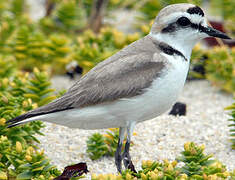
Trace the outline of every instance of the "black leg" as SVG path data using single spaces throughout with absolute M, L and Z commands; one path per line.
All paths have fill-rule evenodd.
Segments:
M 135 123 L 131 124 L 127 129 L 127 142 L 126 142 L 124 151 L 122 156 L 124 165 L 126 169 L 129 169 L 134 172 L 137 173 L 133 164 L 131 160 L 131 157 L 129 153 L 130 146 L 131 136 L 133 132 L 133 130 Z
M 118 172 L 121 173 L 122 171 L 122 157 L 121 153 L 122 147 L 123 142 L 125 133 L 125 128 L 121 127 L 120 127 L 119 131 L 119 135 L 118 146 L 115 153 L 115 162 Z
M 126 143 L 124 152 L 122 156 L 123 158 L 123 162 L 126 169 L 129 169 L 134 172 L 137 173 L 133 164 L 131 160 L 130 154 L 129 153 L 130 143 L 128 140 Z
M 122 170 L 122 159 L 121 152 L 122 146 L 122 142 L 120 142 L 120 138 L 119 137 L 118 145 L 117 149 L 115 153 L 115 162 L 118 172 L 120 172 L 121 174 Z

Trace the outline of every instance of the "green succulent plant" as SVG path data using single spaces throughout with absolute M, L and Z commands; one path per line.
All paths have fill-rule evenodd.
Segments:
M 208 60 L 208 51 L 201 48 L 200 44 L 197 44 L 193 49 L 191 57 L 191 60 L 189 73 L 187 78 L 190 79 L 205 79 L 206 77 L 205 73 L 206 73 L 205 67 Z
M 13 75 L 16 70 L 16 63 L 15 59 L 11 56 L 0 56 L 0 68 L 1 66 L 0 73 L 0 78 L 7 78 Z
M 230 113 L 231 117 L 229 120 L 230 122 L 229 126 L 230 128 L 230 132 L 231 140 L 230 138 L 232 145 L 232 149 L 235 149 L 235 103 L 234 102 L 233 104 L 225 109 L 228 110 L 232 113 Z
M 40 72 L 36 67 L 34 70 L 34 76 L 30 79 L 25 91 L 24 97 L 32 99 L 33 102 L 35 102 L 40 106 L 47 104 L 51 101 L 55 99 L 56 99 L 56 95 L 52 94 L 55 90 L 51 88 L 49 88 L 51 85 L 50 81 L 49 81 L 47 73 L 43 72 Z
M 10 128 L 6 128 L 6 121 L 11 119 L 23 113 L 46 103 L 55 98 L 54 90 L 50 88 L 50 83 L 47 74 L 35 69 L 33 74 L 29 76 L 29 73 L 22 73 L 15 71 L 12 73 L 10 79 L 6 74 L 9 72 L 6 67 L 6 71 L 1 73 L 0 80 L 0 150 L 0 179 L 16 178 L 17 179 L 52 179 L 59 175 L 60 171 L 55 168 L 55 166 L 51 165 L 49 161 L 42 152 L 36 151 L 32 146 L 37 147 L 31 143 L 39 142 L 35 136 L 37 134 L 44 135 L 39 131 L 44 125 L 39 121 L 32 122 L 22 126 Z M 17 67 L 15 67 L 10 67 L 11 70 Z
M 139 3 L 142 5 L 139 5 L 139 11 L 143 14 L 137 18 L 143 21 L 148 21 L 148 22 L 154 19 L 155 19 L 156 16 L 161 9 L 168 5 L 178 3 L 190 3 L 194 4 L 199 5 L 202 3 L 202 0 L 167 0 L 163 1 L 157 0 L 147 0 L 142 2 L 145 2 L 143 3 Z
M 221 16 L 227 32 L 228 33 L 232 36 L 234 36 L 235 34 L 235 26 L 233 22 L 234 22 L 235 18 L 235 13 L 233 7 L 235 6 L 235 2 L 232 0 L 224 0 L 226 1 L 220 0 L 212 0 L 214 1 L 210 1 L 210 11 L 212 14 L 217 16 Z
M 119 136 L 119 132 L 118 128 L 111 128 L 107 130 L 105 134 L 95 133 L 90 136 L 87 141 L 87 152 L 89 156 L 92 160 L 96 160 L 104 156 L 114 156 L 118 143 Z M 124 150 L 124 145 L 123 148 Z
M 7 43 L 9 42 L 7 42 L 11 37 L 13 33 L 16 29 L 16 24 L 17 24 L 14 19 L 14 16 L 12 16 L 8 13 L 4 11 L 3 11 L 2 15 L 0 15 L 1 20 L 0 25 L 0 35 L 1 33 L 0 39 L 0 43 L 1 51 L 0 49 L 1 54 L 3 53 L 7 53 L 9 50 L 8 44 Z
M 51 15 L 43 18 L 40 21 L 40 26 L 44 32 L 48 33 L 55 32 L 60 32 L 67 33 L 69 30 L 70 34 L 72 34 L 76 31 L 77 31 L 83 28 L 87 25 L 87 17 L 85 9 L 82 3 L 76 0 L 70 0 L 66 1 L 63 1 L 55 2 L 56 7 Z
M 56 166 L 51 165 L 48 160 L 43 153 L 43 151 L 41 152 L 36 151 L 33 147 L 25 144 L 25 145 L 21 144 L 18 140 L 15 144 L 10 141 L 6 136 L 1 136 L 0 141 L 1 156 L 0 161 L 0 177 L 2 176 L 1 175 L 7 177 L 6 179 L 16 177 L 16 179 L 25 179 L 40 178 L 44 177 L 44 179 L 52 179 L 52 177 L 57 177 L 60 173 L 61 172 L 54 167 Z M 14 168 L 11 167 L 13 166 Z
M 25 0 L 11 0 L 11 3 L 10 10 L 13 14 L 14 12 L 15 17 L 18 18 L 25 12 L 26 2 Z
M 224 46 L 225 47 L 216 47 L 208 51 L 208 60 L 205 67 L 206 69 L 206 78 L 212 82 L 215 85 L 219 87 L 224 90 L 232 93 L 235 92 L 235 70 L 234 72 L 235 66 L 235 48 L 230 49 Z
M 118 129 L 110 129 L 110 131 L 107 131 L 107 133 L 103 135 L 99 133 L 95 133 L 90 136 L 87 141 L 87 152 L 89 156 L 92 160 L 96 160 L 102 157 L 107 155 L 112 156 L 114 156 L 115 151 L 118 143 L 118 139 L 119 133 Z
M 87 152 L 89 157 L 93 160 L 94 160 L 98 159 L 107 154 L 108 150 L 108 148 L 106 144 L 105 143 L 103 135 L 99 133 L 94 133 L 92 136 L 91 135 L 87 141 Z

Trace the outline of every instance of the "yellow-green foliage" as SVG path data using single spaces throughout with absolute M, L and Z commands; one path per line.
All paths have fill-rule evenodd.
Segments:
M 107 27 L 101 29 L 100 33 L 96 34 L 91 31 L 92 30 L 87 30 L 77 37 L 72 40 L 71 37 L 67 36 L 64 34 L 58 34 L 54 33 L 48 36 L 37 30 L 33 27 L 26 25 L 21 25 L 16 31 L 4 52 L 3 53 L 16 59 L 17 65 L 20 69 L 23 69 L 27 71 L 32 71 L 35 66 L 41 70 L 45 70 L 49 72 L 54 74 L 58 74 L 65 73 L 65 65 L 73 60 L 77 60 L 80 66 L 84 67 L 84 74 L 98 63 L 110 56 L 127 45 L 140 38 L 139 33 L 136 33 L 127 35 L 113 28 Z
M 3 41 L 3 45 L 2 54 L 7 54 L 5 55 L 11 56 L 17 60 L 17 66 L 21 69 L 28 71 L 32 71 L 35 66 L 41 70 L 45 70 L 51 73 L 65 73 L 65 65 L 73 60 L 77 60 L 80 66 L 84 67 L 84 73 L 85 73 L 101 61 L 105 59 L 132 42 L 140 38 L 139 32 L 137 33 L 126 35 L 124 33 L 120 32 L 113 28 L 107 27 L 102 28 L 99 34 L 94 34 L 91 30 L 87 30 L 76 37 L 74 36 L 68 35 L 61 33 L 53 33 L 46 35 L 35 26 L 31 24 L 21 24 L 20 26 L 14 29 L 12 35 Z M 9 27 L 12 23 L 9 23 L 5 26 Z
M 30 179 L 34 178 L 49 179 L 58 176 L 60 173 L 55 167 L 50 164 L 48 159 L 44 156 L 43 152 L 39 152 L 30 146 L 34 142 L 40 142 L 36 139 L 35 134 L 41 134 L 40 129 L 45 126 L 39 121 L 29 123 L 25 125 L 17 127 L 9 128 L 6 127 L 6 121 L 11 119 L 25 112 L 33 109 L 50 101 L 55 98 L 53 92 L 54 90 L 50 89 L 50 83 L 46 74 L 35 69 L 33 74 L 17 72 L 18 71 L 13 71 L 10 78 L 6 75 L 9 71 L 7 69 L 0 74 L 0 179 L 6 179 L 6 177 L 17 177 L 17 179 Z M 16 67 L 8 67 L 8 69 L 13 69 Z
M 71 37 L 65 34 L 58 34 L 54 31 L 49 34 L 42 32 L 36 23 L 31 20 L 25 10 L 24 1 L 13 0 L 6 3 L 0 4 L 0 32 L 1 36 L 0 41 L 0 51 L 1 55 L 11 56 L 12 59 L 16 59 L 17 65 L 20 69 L 23 69 L 27 71 L 32 71 L 35 66 L 41 70 L 45 70 L 51 73 L 65 73 L 65 65 L 72 60 L 69 59 L 69 54 L 72 48 L 71 43 Z
M 72 48 L 70 45 L 70 39 L 64 35 L 54 34 L 50 35 L 47 37 L 41 32 L 36 30 L 35 28 L 27 25 L 22 25 L 16 30 L 15 35 L 11 36 L 11 40 L 9 43 L 5 44 L 5 48 L 2 53 L 13 58 L 11 59 L 16 59 L 18 68 L 23 69 L 27 71 L 32 71 L 34 67 L 38 67 L 41 70 L 45 70 L 51 73 L 64 73 L 66 64 L 71 61 L 69 58 L 69 54 Z
M 98 159 L 107 154 L 108 150 L 108 148 L 106 144 L 105 143 L 103 135 L 99 133 L 94 133 L 92 136 L 91 135 L 87 141 L 87 152 L 89 157 L 93 160 L 94 160 Z
M 92 8 L 94 1 L 92 0 L 54 0 L 56 7 L 52 14 L 51 15 L 41 19 L 40 22 L 40 27 L 42 28 L 44 32 L 48 33 L 55 32 L 63 32 L 67 33 L 69 31 L 71 36 L 75 31 L 78 31 L 88 26 L 88 22 L 90 15 L 91 17 Z M 106 3 L 108 4 L 107 5 L 105 11 L 105 15 L 110 16 L 108 15 L 112 16 L 112 11 L 115 10 L 122 8 L 132 8 L 136 2 L 139 2 L 136 0 L 111 0 Z
M 196 78 L 198 79 L 202 79 L 206 78 L 204 74 L 197 72 L 196 72 L 194 68 L 200 66 L 205 70 L 206 62 L 207 58 L 208 60 L 208 51 L 204 49 L 201 48 L 200 44 L 197 44 L 193 49 L 190 62 L 190 68 L 188 76 L 188 80 L 189 79 L 193 78 L 192 79 Z
M 129 9 L 134 7 L 137 2 L 140 2 L 137 0 L 109 0 L 107 6 L 105 14 L 106 15 L 110 16 L 109 15 L 113 16 L 112 15 L 113 10 L 117 10 L 119 8 L 129 8 Z M 92 6 L 94 1 L 92 0 L 81 0 L 82 4 L 81 2 L 82 5 L 86 11 L 86 15 L 89 16 L 91 14 Z
M 215 85 L 226 91 L 235 93 L 235 48 L 229 49 L 228 47 L 222 46 L 224 47 L 216 47 L 208 51 L 208 59 L 206 65 L 206 78 L 212 82 Z
M 109 128 L 106 132 L 105 134 L 95 133 L 88 138 L 87 143 L 87 152 L 89 156 L 92 160 L 96 160 L 102 157 L 103 156 L 114 156 L 118 143 L 119 136 L 119 132 L 118 128 Z M 126 138 L 124 141 L 124 143 L 125 145 Z M 124 148 L 124 146 L 123 145 L 123 150 Z
M 16 69 L 15 70 L 16 66 L 16 62 L 15 59 L 11 56 L 0 56 L 0 77 L 2 78 L 6 77 L 10 77 L 12 74 L 13 76 L 13 74 Z
M 231 93 L 235 93 L 235 48 L 228 48 L 227 46 L 217 47 L 207 50 L 202 49 L 198 44 L 193 50 L 191 60 L 191 67 L 195 66 L 196 65 L 202 65 L 205 69 L 205 76 L 202 75 L 198 73 L 192 71 L 188 72 L 190 77 L 199 78 L 205 78 L 212 82 L 212 84 L 218 86 L 219 88 Z
M 48 57 L 48 61 L 49 61 L 46 66 L 45 70 L 50 68 L 50 70 L 52 73 L 61 74 L 65 73 L 65 65 L 71 61 L 70 54 L 72 50 L 72 48 L 70 45 L 70 37 L 69 39 L 66 35 L 54 34 L 53 34 L 48 37 L 49 39 L 49 40 L 45 42 L 45 50 Z
M 92 180 L 135 180 L 139 179 L 146 180 L 167 180 L 165 179 L 174 180 L 172 179 L 181 180 L 186 180 L 221 179 L 225 179 L 232 178 L 235 174 L 232 172 L 228 172 L 225 166 L 217 160 L 211 160 L 212 155 L 205 155 L 203 151 L 204 151 L 205 145 L 199 146 L 191 142 L 187 142 L 189 143 L 185 143 L 183 152 L 181 152 L 181 156 L 174 161 L 170 162 L 167 160 L 160 162 L 148 160 L 146 161 L 142 161 L 142 169 L 136 173 L 130 172 L 128 169 L 121 174 L 117 175 L 111 174 L 100 175 L 92 174 Z M 181 165 L 178 166 L 179 161 Z
M 26 8 L 26 1 L 24 0 L 9 0 L 7 1 L 0 1 L 0 16 L 4 14 L 7 11 L 9 11 L 13 14 L 10 16 L 13 16 L 17 18 L 19 18 L 24 12 Z
M 234 36 L 235 34 L 235 23 L 234 25 L 235 17 L 235 13 L 234 9 L 235 5 L 235 1 L 233 0 L 214 0 L 209 2 L 211 7 L 210 9 L 213 14 L 218 16 L 219 15 L 223 17 L 221 18 L 225 20 L 225 27 L 228 32 L 232 35 Z
M 32 99 L 35 102 L 40 106 L 47 104 L 51 101 L 55 99 L 57 98 L 55 97 L 57 96 L 53 95 L 54 89 L 49 88 L 51 84 L 49 80 L 48 76 L 46 72 L 40 72 L 36 67 L 34 70 L 34 76 L 30 79 L 28 83 L 26 84 L 24 97 Z
M 167 0 L 163 1 L 159 0 L 147 0 L 138 8 L 140 8 L 139 10 L 142 14 L 142 16 L 138 18 L 145 21 L 149 21 L 155 18 L 159 11 L 166 6 L 171 4 L 180 3 L 190 3 L 194 4 L 199 5 L 202 3 L 202 0 Z
M 115 154 L 116 149 L 118 145 L 119 133 L 119 129 L 117 128 L 109 128 L 109 131 L 106 131 L 106 134 L 103 134 L 104 138 L 104 141 L 107 146 L 108 150 L 107 155 L 112 156 L 116 155 Z M 124 144 L 126 140 L 125 138 L 124 142 Z
M 232 180 L 234 180 L 235 178 L 235 168 L 234 171 L 230 173 L 231 179 Z
M 76 45 L 74 53 L 74 59 L 78 61 L 78 64 L 84 68 L 84 74 L 98 63 L 105 59 L 124 47 L 125 46 L 138 39 L 139 39 L 140 35 L 137 33 L 126 35 L 123 33 L 113 28 L 107 27 L 103 27 L 105 28 L 102 28 L 99 34 L 95 34 L 90 30 L 88 30 L 83 33 L 79 36 L 77 38 Z
M 15 17 L 18 18 L 23 14 L 26 7 L 26 1 L 24 0 L 10 0 L 11 2 L 11 4 L 10 11 L 14 13 Z
M 54 166 L 50 164 L 48 159 L 47 159 L 43 153 L 43 151 L 37 151 L 31 146 L 25 144 L 21 144 L 18 140 L 15 144 L 9 139 L 5 136 L 1 136 L 0 139 L 0 157 L 0 174 L 4 175 L 5 173 L 5 177 L 12 177 L 12 178 L 16 177 L 16 179 L 28 179 L 37 178 L 48 179 L 52 179 L 57 176 L 60 175 L 60 171 L 57 170 Z M 8 166 L 12 165 L 14 168 Z
M 81 2 L 79 5 L 79 2 L 75 0 L 72 0 L 68 1 L 62 1 L 58 6 L 55 17 L 57 26 L 63 26 L 60 28 L 64 28 L 65 31 L 77 29 L 83 28 L 86 24 L 85 23 L 85 14 L 84 9 L 81 4 Z
M 22 60 L 23 62 L 26 61 L 29 55 L 27 52 L 29 48 L 28 47 L 29 42 L 30 44 L 29 37 L 32 32 L 29 27 L 25 25 L 19 27 L 16 33 L 16 35 L 14 39 L 11 43 L 11 45 L 13 48 L 14 56 L 15 56 L 17 60 Z
M 1 47 L 0 51 L 1 53 L 7 51 L 8 45 L 7 47 L 7 43 L 6 45 L 8 39 L 10 38 L 16 27 L 16 22 L 14 18 L 14 16 L 9 15 L 11 14 L 5 13 L 4 10 L 2 15 L 0 15 L 1 20 L 0 23 L 0 35 L 1 33 L 0 42 L 0 47 Z M 0 9 L 1 11 L 1 7 Z
M 230 133 L 231 139 L 230 139 L 232 143 L 232 149 L 234 149 L 235 151 L 235 103 L 232 104 L 232 105 L 226 108 L 226 110 L 230 110 L 231 111 L 230 116 L 231 114 L 231 119 L 228 120 L 232 122 L 229 124 L 230 129 Z
M 56 3 L 56 8 L 51 16 L 52 17 L 46 17 L 40 20 L 41 26 L 45 32 L 49 33 L 55 31 L 70 32 L 71 34 L 73 30 L 78 30 L 85 27 L 87 21 L 86 18 L 85 10 L 82 4 L 83 3 L 80 3 L 76 0 L 68 0 L 66 1 L 61 1 L 60 3 Z
M 105 155 L 114 156 L 115 151 L 118 144 L 119 132 L 118 128 L 111 128 L 106 132 L 107 133 L 103 135 L 99 133 L 95 133 L 88 138 L 87 143 L 87 152 L 89 156 L 92 160 L 96 160 L 100 158 Z

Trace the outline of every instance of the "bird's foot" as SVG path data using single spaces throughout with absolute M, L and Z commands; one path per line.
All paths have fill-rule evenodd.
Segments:
M 131 158 L 129 154 L 130 153 L 124 152 L 123 155 L 123 162 L 126 169 L 130 169 L 132 172 L 137 173 L 137 171 L 136 171 L 134 166 L 131 160 Z

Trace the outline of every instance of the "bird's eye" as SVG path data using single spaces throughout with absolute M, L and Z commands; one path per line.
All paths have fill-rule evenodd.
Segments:
M 191 23 L 189 19 L 185 17 L 182 17 L 178 19 L 177 22 L 180 26 L 187 26 Z

